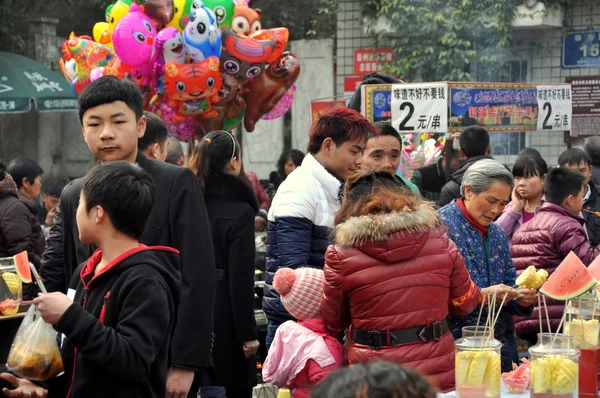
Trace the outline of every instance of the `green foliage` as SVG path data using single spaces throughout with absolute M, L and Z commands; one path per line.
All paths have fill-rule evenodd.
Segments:
M 394 62 L 385 66 L 387 72 L 396 76 L 400 76 L 409 81 L 436 81 L 440 80 L 461 81 L 475 80 L 478 75 L 486 75 L 487 71 L 498 70 L 510 54 L 513 38 L 512 22 L 517 15 L 517 9 L 514 0 L 363 0 L 363 16 L 372 36 L 374 46 L 389 47 L 394 50 Z M 568 0 L 545 0 L 549 12 L 554 12 L 566 4 Z M 392 28 L 392 32 L 377 31 L 377 22 L 381 22 L 381 17 L 385 17 Z M 336 9 L 342 0 L 322 0 L 322 7 L 329 10 Z

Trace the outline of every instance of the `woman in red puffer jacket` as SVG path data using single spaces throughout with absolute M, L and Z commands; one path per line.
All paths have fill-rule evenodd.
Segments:
M 470 278 L 464 262 L 455 245 L 446 235 L 432 206 L 414 196 L 388 173 L 380 172 L 373 173 L 361 172 L 352 176 L 347 182 L 344 202 L 336 218 L 336 244 L 329 247 L 326 254 L 324 298 L 322 314 L 329 327 L 335 330 L 342 330 L 350 326 L 348 333 L 350 344 L 348 359 L 351 364 L 376 359 L 391 360 L 416 369 L 425 375 L 444 392 L 454 388 L 454 339 L 448 329 L 447 317 L 449 313 L 460 315 L 470 314 L 480 302 L 481 294 Z

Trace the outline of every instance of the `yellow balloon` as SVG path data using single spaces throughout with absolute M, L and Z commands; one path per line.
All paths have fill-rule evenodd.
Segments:
M 110 34 L 112 35 L 116 26 L 121 19 L 129 12 L 130 6 L 125 3 L 121 2 L 116 2 L 113 6 L 110 12 L 108 22 Z
M 111 35 L 109 31 L 109 24 L 106 22 L 99 22 L 94 25 L 93 30 L 93 37 L 95 42 L 108 46 L 112 48 L 112 44 Z
M 181 17 L 183 13 L 186 0 L 174 0 L 174 12 L 173 19 L 166 26 L 174 27 L 181 31 L 180 22 Z

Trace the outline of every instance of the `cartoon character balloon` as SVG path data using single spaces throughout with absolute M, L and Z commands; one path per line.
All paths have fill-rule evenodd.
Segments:
M 109 27 L 110 34 L 112 35 L 117 25 L 124 16 L 129 12 L 131 4 L 126 2 L 118 1 L 112 5 L 110 10 L 107 14 L 107 18 L 106 22 L 108 23 Z
M 265 114 L 260 118 L 263 120 L 271 120 L 279 118 L 285 115 L 291 108 L 293 103 L 294 95 L 296 90 L 296 86 L 292 85 L 272 110 Z
M 154 65 L 155 91 L 159 94 L 163 94 L 163 84 L 164 80 L 163 76 L 165 63 L 171 63 L 184 64 L 186 60 L 186 55 L 183 49 L 183 39 L 181 34 L 176 27 L 166 27 L 158 33 L 156 42 L 157 56 Z
M 251 38 L 259 40 L 270 40 L 275 43 L 276 47 L 271 56 L 266 62 L 270 64 L 278 60 L 281 56 L 287 45 L 289 37 L 289 29 L 282 27 L 280 28 L 276 28 L 260 30 L 255 32 L 250 35 Z
M 176 28 L 180 31 L 182 30 L 185 25 L 181 26 L 181 19 L 184 13 L 184 9 L 186 1 L 187 0 L 174 0 L 174 14 L 172 20 L 165 26 L 169 27 L 173 27 Z
M 231 28 L 237 35 L 248 36 L 253 33 L 262 29 L 261 18 L 262 13 L 260 9 L 253 9 L 245 5 L 236 5 L 235 8 Z
M 204 5 L 213 11 L 217 19 L 217 21 L 221 30 L 230 29 L 233 18 L 235 6 L 234 0 L 204 0 Z
M 140 7 L 143 13 L 145 13 L 152 21 L 154 25 L 158 28 L 160 28 L 166 25 L 173 19 L 174 13 L 174 7 L 173 0 L 134 0 Z
M 212 104 L 216 103 L 220 101 L 219 92 L 222 86 L 222 81 L 219 72 L 219 61 L 217 57 L 211 57 L 198 63 L 187 64 L 183 65 L 172 63 L 167 63 L 164 68 L 164 90 L 166 95 L 172 99 L 183 102 L 188 101 L 192 103 L 182 103 L 180 109 L 180 113 L 185 114 L 201 114 L 205 117 L 213 117 L 218 114 L 212 110 Z M 204 101 L 206 110 L 201 107 Z
M 241 86 L 235 77 L 224 73 L 220 75 L 222 76 L 223 86 L 220 92 L 220 101 L 213 105 L 213 109 L 218 113 L 215 117 L 209 118 L 197 118 L 205 133 L 217 130 L 225 129 L 228 130 L 239 123 L 243 117 L 246 105 L 244 100 L 241 96 Z
M 95 42 L 105 45 L 112 48 L 112 41 L 109 28 L 109 24 L 106 22 L 97 22 L 93 28 L 93 37 Z
M 214 13 L 200 2 L 197 10 L 190 15 L 190 19 L 184 30 L 184 47 L 186 52 L 194 62 L 199 62 L 213 56 L 219 57 L 221 50 L 221 33 Z
M 166 123 L 168 130 L 168 134 L 182 141 L 190 141 L 194 136 L 199 126 L 199 124 L 195 117 L 187 115 L 183 115 L 179 113 L 179 101 L 173 100 L 166 96 L 165 96 L 149 106 L 148 110 L 158 115 Z
M 154 62 L 155 48 L 154 44 L 157 34 L 156 29 L 147 16 L 141 12 L 140 8 L 137 4 L 133 4 L 130 9 L 129 13 L 125 15 L 117 25 L 112 36 L 114 48 L 117 55 L 125 64 L 136 66 L 145 63 Z
M 261 41 L 247 37 L 239 36 L 231 31 L 225 31 L 223 34 L 223 52 L 221 56 L 221 70 L 237 78 L 241 84 L 260 75 L 263 71 L 267 61 L 275 48 L 275 43 L 269 40 L 263 40 Z
M 244 120 L 244 127 L 249 132 L 253 131 L 257 122 L 262 115 L 266 114 L 272 110 L 286 93 L 296 80 L 300 73 L 300 65 L 296 56 L 289 52 L 285 52 L 277 62 L 268 66 L 264 73 L 255 79 L 247 83 L 248 92 L 244 97 L 247 105 Z

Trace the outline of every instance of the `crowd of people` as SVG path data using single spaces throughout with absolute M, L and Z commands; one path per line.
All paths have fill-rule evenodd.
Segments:
M 583 149 L 569 149 L 560 156 L 558 166 L 550 168 L 538 152 L 529 148 L 520 153 L 512 170 L 493 159 L 488 131 L 475 125 L 448 139 L 439 161 L 415 171 L 411 181 L 398 174 L 403 139 L 389 122 L 371 123 L 353 109 L 338 108 L 327 111 L 311 127 L 306 155 L 297 149 L 283 152 L 269 178 L 277 193 L 271 199 L 254 173 L 244 171 L 242 149 L 234 134 L 217 130 L 204 135 L 188 156 L 180 142 L 168 136 L 164 122 L 154 114 L 143 111 L 143 99 L 134 85 L 113 77 L 102 77 L 86 87 L 79 97 L 79 115 L 84 141 L 100 163 L 84 176 L 68 183 L 42 178 L 43 170 L 29 158 L 18 158 L 0 166 L 0 256 L 7 257 L 27 250 L 49 293 L 39 295 L 32 285 L 25 298 L 35 303 L 42 318 L 60 331 L 64 374 L 53 380 L 35 382 L 2 373 L 5 397 L 251 397 L 257 378 L 255 356 L 262 344 L 269 350 L 261 373 L 265 382 L 291 389 L 294 397 L 369 396 L 368 391 L 393 394 L 403 390 L 407 397 L 435 397 L 435 392 L 454 390 L 454 341 L 462 335 L 462 328 L 476 325 L 480 304 L 486 313 L 492 296 L 502 308 L 493 334 L 502 344 L 502 370 L 509 371 L 518 359 L 516 336 L 535 344 L 539 323 L 536 290 L 514 287 L 517 274 L 531 264 L 551 272 L 573 250 L 587 266 L 600 252 L 600 217 L 583 210 L 600 211 L 595 165 L 600 163 L 600 139 L 589 139 Z M 266 340 L 260 339 L 254 309 L 255 253 L 265 247 L 263 310 L 268 320 Z M 564 308 L 551 299 L 548 303 L 551 330 L 555 332 Z

